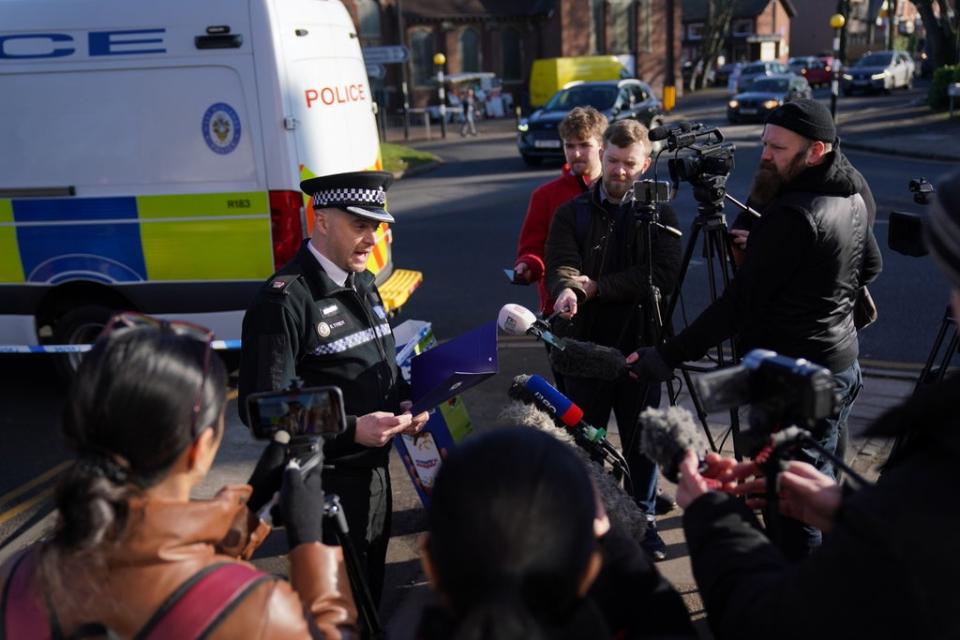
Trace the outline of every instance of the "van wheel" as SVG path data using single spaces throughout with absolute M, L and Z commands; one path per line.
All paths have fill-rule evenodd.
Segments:
M 525 164 L 530 167 L 536 167 L 541 165 L 542 159 L 538 157 L 530 156 L 522 153 L 522 158 Z
M 97 338 L 116 311 L 107 307 L 98 305 L 89 305 L 72 309 L 56 320 L 53 333 L 53 340 L 55 344 L 92 344 Z M 78 368 L 84 354 L 80 353 L 67 353 L 57 358 L 56 365 L 59 373 L 66 379 L 71 379 Z

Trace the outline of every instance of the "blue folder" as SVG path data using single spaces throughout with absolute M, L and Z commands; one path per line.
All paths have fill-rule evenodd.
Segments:
M 497 337 L 497 326 L 494 320 L 426 351 L 412 359 L 411 366 L 411 395 L 414 401 L 413 414 L 431 410 L 494 375 L 498 372 Z

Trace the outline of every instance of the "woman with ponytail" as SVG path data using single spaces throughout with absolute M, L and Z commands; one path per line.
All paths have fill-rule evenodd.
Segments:
M 353 638 L 356 615 L 339 550 L 321 545 L 322 501 L 316 500 L 320 474 L 282 476 L 283 446 L 273 442 L 265 451 L 250 484 L 224 487 L 212 501 L 190 500 L 191 492 L 208 473 L 223 436 L 227 378 L 221 359 L 211 351 L 210 332 L 186 323 L 168 323 L 131 313 L 116 317 L 82 362 L 66 404 L 63 431 L 78 458 L 60 483 L 55 499 L 59 517 L 51 537 L 15 556 L 0 571 L 0 639 L 93 637 L 194 638 Z M 278 490 L 283 479 L 281 506 L 290 543 L 291 583 L 261 573 L 244 562 L 270 531 L 253 513 Z

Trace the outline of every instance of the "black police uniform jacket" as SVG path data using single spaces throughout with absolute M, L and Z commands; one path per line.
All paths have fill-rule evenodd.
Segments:
M 558 334 L 617 348 L 627 353 L 653 340 L 646 327 L 647 313 L 636 313 L 638 302 L 645 311 L 649 307 L 648 284 L 649 264 L 645 228 L 635 224 L 634 212 L 628 207 L 601 201 L 600 180 L 591 189 L 559 206 L 551 224 L 545 247 L 546 285 L 552 300 L 568 286 L 576 295 L 580 306 L 577 313 L 570 322 L 556 321 L 555 328 Z M 680 239 L 663 231 L 656 231 L 652 243 L 653 282 L 660 290 L 662 307 L 675 286 L 681 262 Z M 588 276 L 598 284 L 598 295 L 585 303 L 585 289 L 574 279 L 582 274 Z M 664 225 L 678 227 L 677 215 L 669 205 L 660 205 L 660 220 Z M 581 237 L 578 228 L 578 209 L 590 215 Z M 644 327 L 637 326 L 642 319 Z
M 342 287 L 333 282 L 304 243 L 297 255 L 262 286 L 244 317 L 242 332 L 242 350 L 238 399 L 241 416 L 246 421 L 246 399 L 251 393 L 286 388 L 294 377 L 301 378 L 305 387 L 333 385 L 341 389 L 348 417 L 346 431 L 324 445 L 324 460 L 342 466 L 371 467 L 387 465 L 389 447 L 369 448 L 355 443 L 356 417 L 376 411 L 400 412 L 400 401 L 407 398 L 407 385 L 400 375 L 395 359 L 395 342 L 382 301 L 369 271 L 354 274 L 354 288 Z
M 761 219 L 753 224 L 746 250 L 746 259 L 723 294 L 674 339 L 659 347 L 660 354 L 669 365 L 700 358 L 708 349 L 737 334 L 742 349 L 766 348 L 791 357 L 803 357 L 836 373 L 851 367 L 858 355 L 858 342 L 852 314 L 858 290 L 872 281 L 881 271 L 881 255 L 870 225 L 868 206 L 862 194 L 865 183 L 837 148 L 820 164 L 809 168 L 792 180 L 763 210 Z
M 710 491 L 692 502 L 683 514 L 683 525 L 694 573 L 715 637 L 719 640 L 830 638 L 960 638 L 960 618 L 955 614 L 960 597 L 960 555 L 956 539 L 960 524 L 957 465 L 960 454 L 960 418 L 957 411 L 960 377 L 955 377 L 923 389 L 914 397 L 887 412 L 867 429 L 867 436 L 900 436 L 904 444 L 894 449 L 877 484 L 845 494 L 822 546 L 805 560 L 792 566 L 756 526 L 753 515 L 736 497 Z

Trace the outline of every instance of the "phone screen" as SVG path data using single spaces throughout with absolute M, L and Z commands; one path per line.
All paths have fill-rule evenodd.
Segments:
M 332 437 L 344 431 L 346 427 L 346 419 L 343 406 L 342 393 L 338 387 L 329 386 L 303 389 L 292 391 L 282 391 L 253 394 L 248 399 L 248 410 L 250 425 L 255 437 L 262 439 L 268 439 L 279 430 L 287 431 L 291 436 L 310 435 Z

